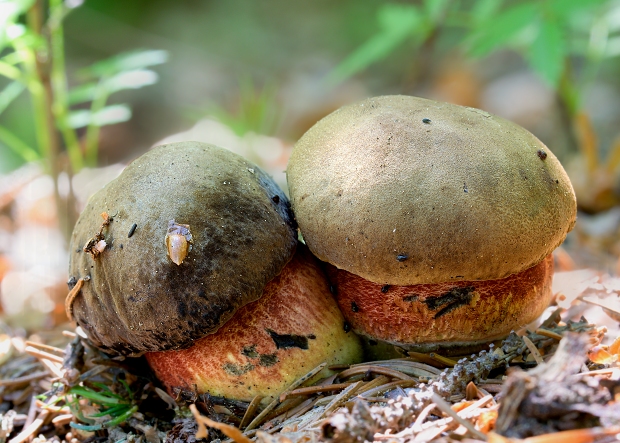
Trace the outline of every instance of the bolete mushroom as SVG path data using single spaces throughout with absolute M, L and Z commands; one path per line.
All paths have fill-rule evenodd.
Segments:
M 291 382 L 322 361 L 332 364 L 358 361 L 361 353 L 357 338 L 343 331 L 344 320 L 329 292 L 328 284 L 309 254 L 300 249 L 293 259 L 297 244 L 297 232 L 287 197 L 261 169 L 231 151 L 193 141 L 157 146 L 129 165 L 120 176 L 91 197 L 76 225 L 71 239 L 70 284 L 73 288 L 67 300 L 67 310 L 95 345 L 108 353 L 133 356 L 144 354 L 165 385 L 171 390 L 176 386 L 247 401 L 256 395 L 276 395 Z
M 329 264 L 329 275 L 343 314 L 356 332 L 371 339 L 419 350 L 470 348 L 507 335 L 511 330 L 530 322 L 539 316 L 551 300 L 552 252 L 561 243 L 576 221 L 576 200 L 571 184 L 559 161 L 545 145 L 524 128 L 481 110 L 407 96 L 385 96 L 368 99 L 339 109 L 316 123 L 295 145 L 287 170 L 292 206 L 305 242 L 316 256 Z
M 270 398 L 276 396 L 303 375 L 323 362 L 334 364 L 359 362 L 362 357 L 361 345 L 355 335 L 345 330 L 343 317 L 329 290 L 329 285 L 324 273 L 308 250 L 302 244 L 293 258 L 276 277 L 267 284 L 260 299 L 243 307 L 215 333 L 198 340 L 188 349 L 147 353 L 146 358 L 157 377 L 170 387 L 182 387 L 191 390 L 195 384 L 199 392 L 208 392 L 213 395 L 249 401 L 257 394 Z

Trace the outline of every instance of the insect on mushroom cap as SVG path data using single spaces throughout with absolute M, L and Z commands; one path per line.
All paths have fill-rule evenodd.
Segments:
M 196 339 L 215 331 L 240 307 L 259 298 L 266 284 L 277 275 L 293 255 L 296 245 L 296 228 L 287 197 L 261 169 L 236 154 L 216 146 L 195 142 L 183 142 L 156 147 L 129 165 L 120 176 L 90 198 L 75 227 L 71 240 L 70 275 L 74 281 L 88 277 L 68 309 L 93 342 L 110 353 L 131 354 L 187 347 Z M 107 247 L 95 256 L 82 252 L 82 246 L 100 230 L 102 211 L 114 216 L 100 232 Z
M 191 244 L 192 236 L 190 230 L 190 226 L 187 224 L 181 224 L 177 223 L 173 220 L 170 220 L 168 226 L 168 230 L 165 238 L 165 242 L 169 257 L 175 264 L 180 265 L 185 259 L 191 249 Z

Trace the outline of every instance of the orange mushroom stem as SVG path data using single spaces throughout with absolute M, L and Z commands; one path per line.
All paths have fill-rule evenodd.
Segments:
M 552 296 L 551 286 L 553 270 L 553 257 L 551 253 L 540 263 L 526 270 L 502 279 L 479 281 L 464 281 L 402 286 L 373 283 L 349 272 L 328 265 L 329 278 L 338 295 L 338 303 L 346 319 L 357 333 L 406 348 L 427 351 L 443 348 L 469 346 L 505 337 L 512 330 L 535 320 L 549 303 Z
M 344 327 L 345 321 L 329 289 L 327 280 L 315 260 L 305 248 L 301 249 L 279 275 L 267 284 L 260 299 L 243 307 L 215 333 L 198 340 L 189 349 L 147 353 L 146 358 L 158 378 L 171 392 L 176 387 L 191 389 L 203 393 L 249 401 L 258 394 L 272 399 L 297 379 L 322 362 L 326 362 L 330 365 L 356 362 L 360 362 L 362 353 L 359 339 L 351 332 L 346 332 Z

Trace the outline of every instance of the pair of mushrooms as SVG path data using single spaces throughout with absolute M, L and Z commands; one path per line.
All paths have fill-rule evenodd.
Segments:
M 299 377 L 325 360 L 328 364 L 353 363 L 362 360 L 362 346 L 353 331 L 366 338 L 368 343 L 390 343 L 409 349 L 470 348 L 505 336 L 513 329 L 534 320 L 551 301 L 552 252 L 575 224 L 576 204 L 570 181 L 555 156 L 534 136 L 521 127 L 480 110 L 405 96 L 376 97 L 342 108 L 319 121 L 296 143 L 287 171 L 293 212 L 286 196 L 258 166 L 222 148 L 194 142 L 158 146 L 129 165 L 120 176 L 92 197 L 76 224 L 71 243 L 70 288 L 67 309 L 95 345 L 112 354 L 145 355 L 156 375 L 170 390 L 180 387 L 246 401 L 257 395 L 274 397 Z M 309 250 L 297 242 L 297 223 Z

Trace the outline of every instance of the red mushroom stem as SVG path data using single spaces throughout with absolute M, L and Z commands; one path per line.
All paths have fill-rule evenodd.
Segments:
M 248 401 L 257 395 L 275 397 L 298 378 L 325 361 L 331 364 L 351 363 L 360 361 L 362 352 L 358 338 L 352 333 L 344 332 L 345 321 L 329 291 L 327 279 L 309 252 L 300 247 L 295 256 L 279 275 L 267 284 L 260 299 L 243 307 L 215 333 L 198 340 L 189 349 L 147 353 L 146 358 L 157 376 L 171 392 L 177 387 L 195 390 L 202 393 Z
M 406 286 L 390 286 L 371 282 L 351 273 L 328 265 L 328 275 L 337 292 L 337 301 L 346 319 L 351 325 L 354 331 L 370 338 L 396 344 L 413 349 L 431 349 L 438 346 L 446 347 L 479 342 L 488 342 L 508 335 L 511 330 L 535 320 L 549 303 L 552 297 L 551 286 L 553 270 L 553 258 L 551 253 L 540 263 L 526 270 L 503 279 L 480 281 L 464 281 Z

